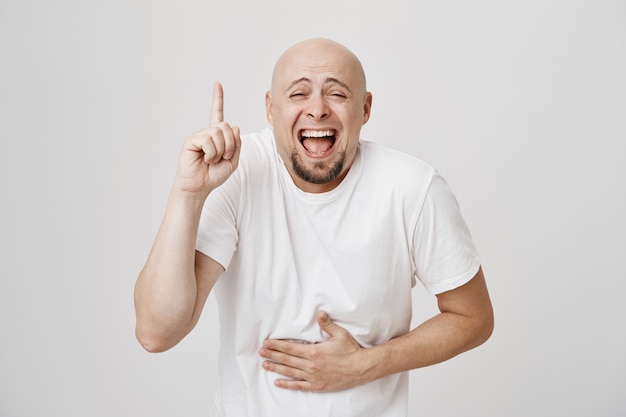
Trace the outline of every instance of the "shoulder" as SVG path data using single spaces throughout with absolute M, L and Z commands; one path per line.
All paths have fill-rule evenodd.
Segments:
M 276 154 L 273 132 L 269 127 L 259 132 L 247 134 L 241 136 L 241 151 L 239 164 L 240 170 L 246 175 L 260 174 L 259 170 L 265 171 L 275 166 Z
M 383 182 L 386 186 L 397 185 L 397 186 L 406 185 L 413 189 L 428 187 L 433 178 L 437 173 L 436 169 L 431 165 L 414 156 L 398 150 L 390 148 L 375 142 L 361 140 L 360 145 L 360 149 L 363 161 L 363 171 L 364 175 L 372 180 Z
M 233 176 L 236 177 L 243 191 L 253 189 L 251 190 L 263 189 L 274 185 L 278 182 L 279 168 L 278 154 L 276 148 L 272 129 L 268 128 L 255 133 L 247 134 L 241 136 L 241 150 L 238 168 Z
M 269 127 L 261 131 L 253 133 L 245 134 L 241 135 L 241 144 L 242 142 L 241 155 L 245 158 L 261 158 L 265 156 L 272 155 L 274 152 L 274 139 L 273 132 Z

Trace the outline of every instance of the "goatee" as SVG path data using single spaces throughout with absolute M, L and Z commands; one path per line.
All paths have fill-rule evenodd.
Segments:
M 343 170 L 345 158 L 345 151 L 339 152 L 339 159 L 330 165 L 323 163 L 316 163 L 312 169 L 307 169 L 302 162 L 299 155 L 294 151 L 291 156 L 291 161 L 294 173 L 304 181 L 315 184 L 325 184 L 329 183 L 338 177 Z

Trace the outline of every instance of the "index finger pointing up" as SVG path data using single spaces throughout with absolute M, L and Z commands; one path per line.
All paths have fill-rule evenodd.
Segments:
M 210 127 L 224 121 L 223 108 L 223 104 L 224 100 L 223 93 L 223 89 L 221 83 L 215 81 L 214 86 L 212 104 L 211 108 L 210 123 Z

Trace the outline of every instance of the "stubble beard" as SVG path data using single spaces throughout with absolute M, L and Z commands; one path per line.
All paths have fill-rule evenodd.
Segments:
M 316 163 L 312 169 L 307 169 L 302 162 L 301 158 L 295 150 L 291 155 L 291 160 L 293 171 L 298 177 L 307 182 L 314 184 L 326 184 L 331 182 L 341 174 L 344 166 L 346 153 L 342 150 L 339 154 L 339 159 L 329 165 L 325 163 Z

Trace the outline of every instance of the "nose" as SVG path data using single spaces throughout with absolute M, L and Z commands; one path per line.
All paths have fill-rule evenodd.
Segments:
M 314 120 L 323 120 L 329 116 L 330 112 L 328 104 L 323 96 L 317 95 L 312 95 L 307 104 L 307 115 Z

